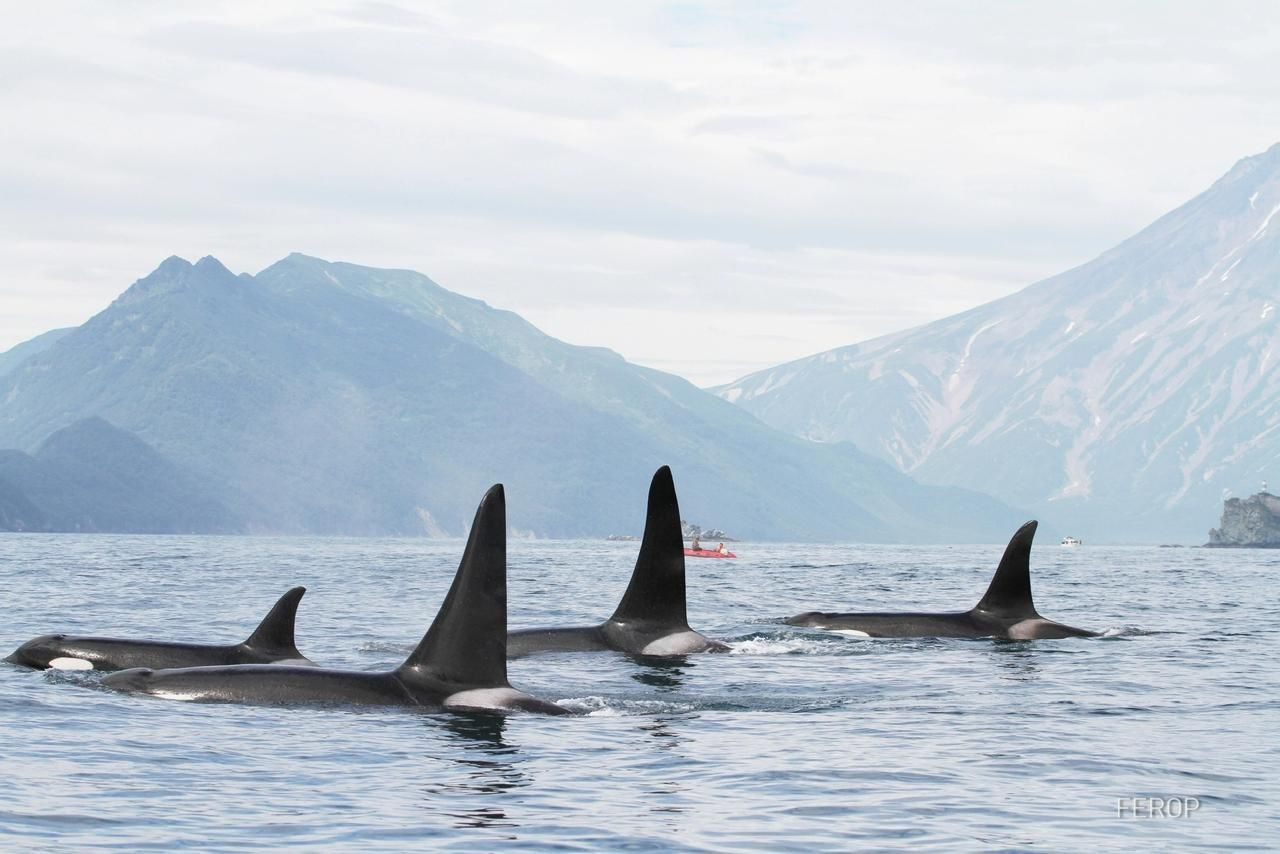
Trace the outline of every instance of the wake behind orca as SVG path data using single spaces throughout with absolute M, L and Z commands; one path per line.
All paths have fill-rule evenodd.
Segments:
M 951 613 L 838 613 L 808 612 L 790 617 L 785 622 L 791 625 L 850 632 L 872 637 L 992 637 L 1012 639 L 1049 639 L 1096 636 L 1096 632 L 1067 626 L 1041 617 L 1033 605 L 1030 581 L 1029 559 L 1032 542 L 1038 523 L 1034 520 L 1026 523 L 1013 535 L 984 597 L 970 611 Z
M 507 653 L 513 658 L 541 652 L 565 652 L 613 650 L 642 655 L 667 656 L 730 649 L 727 645 L 707 638 L 689 627 L 687 620 L 684 548 L 678 503 L 670 467 L 662 465 L 651 480 L 644 534 L 629 586 L 613 615 L 602 624 L 594 626 L 523 629 L 511 632 L 507 640 Z
M 569 714 L 568 710 L 510 687 L 506 674 L 506 520 L 504 490 L 497 484 L 486 493 L 477 510 L 464 554 L 450 589 L 436 617 L 416 649 L 397 670 L 378 673 L 266 664 L 153 670 L 144 668 L 121 671 L 105 678 L 102 684 L 119 691 L 151 694 L 174 699 L 281 704 L 338 704 L 391 705 L 489 711 L 527 710 L 552 714 Z
M 26 642 L 4 660 L 8 662 L 39 669 L 53 668 L 110 671 L 139 667 L 170 668 L 221 665 L 283 663 L 305 666 L 315 666 L 297 650 L 295 643 L 295 622 L 297 609 L 306 587 L 291 588 L 279 599 L 254 632 L 244 641 L 238 644 L 218 645 L 97 637 L 71 636 L 63 634 L 44 635 Z

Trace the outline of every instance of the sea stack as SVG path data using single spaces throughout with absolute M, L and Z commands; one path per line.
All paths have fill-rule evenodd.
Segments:
M 1227 499 L 1224 503 L 1221 527 L 1209 531 L 1210 540 L 1206 547 L 1229 547 L 1280 548 L 1280 498 L 1266 491 L 1265 486 L 1263 491 L 1244 499 L 1236 498 Z

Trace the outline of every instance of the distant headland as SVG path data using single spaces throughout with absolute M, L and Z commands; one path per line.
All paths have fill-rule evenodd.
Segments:
M 1267 492 L 1265 483 L 1262 491 L 1245 499 L 1235 498 L 1227 499 L 1224 503 L 1221 527 L 1209 530 L 1210 539 L 1206 547 L 1280 548 L 1280 498 Z

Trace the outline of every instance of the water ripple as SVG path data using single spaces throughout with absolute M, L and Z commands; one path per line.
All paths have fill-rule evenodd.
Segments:
M 612 850 L 1050 849 L 1276 847 L 1280 813 L 1280 747 L 1273 734 L 1280 711 L 1280 586 L 1274 583 L 1275 556 L 1233 551 L 1082 548 L 1067 556 L 1042 547 L 1033 554 L 1037 605 L 1048 617 L 1105 632 L 1102 638 L 1036 642 L 936 639 L 865 639 L 779 625 L 783 615 L 816 609 L 956 610 L 974 603 L 984 589 L 1001 547 L 786 546 L 741 544 L 741 560 L 690 564 L 690 624 L 731 644 L 731 653 L 654 661 L 618 654 L 533 656 L 510 663 L 512 683 L 574 709 L 574 717 L 456 715 L 388 709 L 290 708 L 175 703 L 105 692 L 95 672 L 37 672 L 0 664 L 0 847 L 72 852 L 91 848 L 238 850 L 289 845 L 307 849 Z M 241 640 L 285 588 L 307 584 L 297 623 L 300 649 L 320 664 L 357 669 L 392 667 L 415 646 L 453 577 L 460 541 L 0 535 L 0 596 L 9 645 L 51 631 L 224 642 Z M 509 589 L 512 627 L 596 623 L 612 612 L 635 558 L 635 543 L 512 541 Z M 1200 810 L 1179 820 L 1117 815 L 1117 805 L 1133 798 L 1196 798 Z

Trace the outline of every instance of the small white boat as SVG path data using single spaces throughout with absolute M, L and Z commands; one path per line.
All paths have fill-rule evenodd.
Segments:
M 1073 547 L 1082 545 L 1082 541 L 1076 537 L 1066 536 L 1061 541 L 1061 545 L 1065 547 Z

